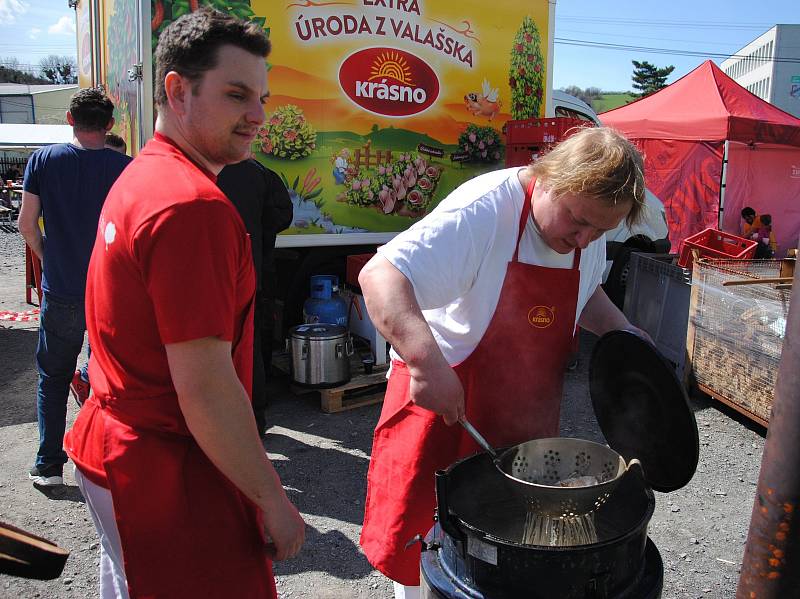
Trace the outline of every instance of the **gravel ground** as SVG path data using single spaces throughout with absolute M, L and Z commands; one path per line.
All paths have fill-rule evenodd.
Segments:
M 274 400 L 269 416 L 271 426 L 264 444 L 287 489 L 308 523 L 307 542 L 298 558 L 275 565 L 280 597 L 344 598 L 349 597 L 392 598 L 391 584 L 369 566 L 358 546 L 372 433 L 381 407 L 373 406 L 333 415 L 322 414 L 314 395 L 292 396 L 283 378 L 276 377 L 271 384 Z M 656 494 L 656 510 L 648 529 L 661 554 L 665 565 L 664 598 L 731 598 L 735 594 L 764 444 L 765 430 L 705 398 L 693 398 L 692 403 L 700 433 L 701 453 L 697 474 L 685 488 L 669 494 Z M 26 476 L 38 446 L 35 404 L 36 372 L 34 358 L 37 337 L 36 324 L 0 322 L 0 519 L 50 539 L 72 552 L 60 579 L 43 583 L 0 575 L 0 597 L 97 598 L 98 545 L 95 532 L 69 468 L 65 472 L 65 487 L 46 494 L 32 487 Z M 561 434 L 601 441 L 588 396 L 587 374 L 592 338 L 586 335 L 581 342 L 581 359 L 577 370 L 567 375 Z M 0 310 L 24 310 L 24 247 L 19 235 L 0 231 Z M 68 418 L 74 419 L 77 408 L 70 401 Z

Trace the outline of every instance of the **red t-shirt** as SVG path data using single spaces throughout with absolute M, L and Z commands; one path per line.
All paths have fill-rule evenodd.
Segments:
M 89 269 L 86 293 L 86 314 L 91 353 L 89 373 L 93 393 L 65 438 L 65 449 L 81 471 L 96 484 L 107 486 L 103 460 L 113 441 L 105 438 L 102 410 L 123 422 L 152 431 L 189 435 L 170 376 L 165 345 L 213 336 L 232 342 L 232 357 L 238 377 L 250 395 L 252 384 L 252 312 L 255 284 L 249 238 L 237 211 L 215 184 L 215 177 L 190 160 L 171 140 L 157 133 L 114 184 L 103 207 Z

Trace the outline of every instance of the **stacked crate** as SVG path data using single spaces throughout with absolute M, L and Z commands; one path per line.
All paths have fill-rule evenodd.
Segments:
M 778 278 L 781 272 L 781 260 L 700 260 L 694 264 L 687 336 L 687 351 L 698 386 L 703 391 L 741 412 L 762 425 L 767 426 L 773 401 L 776 377 L 782 350 L 791 291 L 773 283 L 758 283 L 725 287 L 724 282 Z

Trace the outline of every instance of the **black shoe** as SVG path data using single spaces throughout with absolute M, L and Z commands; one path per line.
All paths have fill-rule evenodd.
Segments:
M 63 485 L 63 465 L 57 464 L 59 465 L 52 465 L 39 467 L 35 466 L 31 468 L 28 474 L 34 485 L 47 487 Z

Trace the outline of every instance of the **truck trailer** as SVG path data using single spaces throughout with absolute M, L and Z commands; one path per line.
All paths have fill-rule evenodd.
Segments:
M 593 110 L 575 98 L 552 90 L 553 38 L 555 1 L 463 0 L 457 3 L 410 0 L 288 0 L 284 3 L 262 0 L 75 0 L 80 87 L 103 85 L 115 105 L 115 132 L 125 139 L 133 156 L 152 135 L 155 118 L 153 99 L 153 55 L 160 33 L 176 18 L 206 5 L 258 23 L 274 46 L 268 59 L 270 99 L 265 109 L 266 122 L 251 149 L 255 158 L 281 176 L 293 202 L 294 218 L 290 228 L 278 236 L 276 253 L 279 335 L 300 321 L 312 274 L 334 274 L 345 280 L 347 255 L 368 254 L 430 212 L 451 190 L 472 177 L 508 165 L 504 127 L 509 122 L 548 118 L 568 118 L 599 124 Z M 617 247 L 633 244 L 655 252 L 663 221 L 663 207 L 649 199 L 651 224 L 636 232 L 623 229 L 609 236 Z

